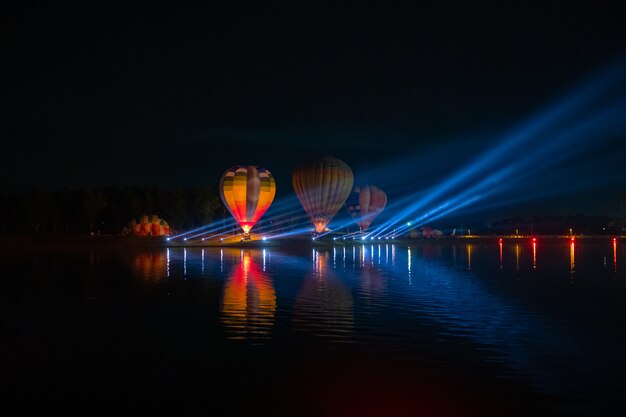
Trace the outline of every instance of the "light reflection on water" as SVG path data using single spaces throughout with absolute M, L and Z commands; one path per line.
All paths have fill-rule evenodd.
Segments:
M 502 378 L 529 377 L 537 390 L 564 398 L 586 396 L 579 383 L 581 379 L 615 396 L 622 392 L 618 386 L 608 386 L 612 376 L 626 369 L 625 361 L 608 333 L 573 317 L 595 310 L 586 299 L 585 288 L 624 292 L 623 276 L 618 275 L 618 243 L 614 241 L 599 243 L 557 243 L 517 241 L 438 245 L 360 244 L 310 248 L 308 254 L 270 249 L 173 249 L 138 254 L 133 263 L 135 272 L 149 280 L 204 277 L 223 282 L 219 317 L 227 339 L 256 344 L 269 343 L 278 331 L 333 344 L 354 344 L 382 351 L 388 346 L 390 352 L 408 360 L 426 344 L 436 350 L 440 344 L 468 343 L 484 356 L 484 360 L 502 367 Z M 611 368 L 599 367 L 593 359 L 604 355 L 611 358 Z M 436 329 L 438 336 L 435 341 L 423 339 L 424 329 Z M 622 284 L 609 290 L 606 277 Z M 606 257 L 613 258 L 612 268 L 606 266 Z M 590 330 L 596 343 L 588 343 Z M 578 245 L 585 245 L 586 252 L 578 251 Z M 528 291 L 536 300 L 526 299 Z
M 616 239 L 613 239 L 613 258 L 614 272 L 617 272 L 617 244 Z
M 261 340 L 269 337 L 273 324 L 276 307 L 276 297 L 271 278 L 261 270 L 249 250 L 230 249 L 227 255 L 232 259 L 239 256 L 239 262 L 233 262 L 233 266 L 224 286 L 221 311 L 222 315 L 222 320 L 227 330 L 228 338 L 241 339 L 249 338 L 255 340 Z M 265 265 L 266 253 L 264 249 L 262 255 L 263 265 Z
M 575 269 L 575 245 L 574 241 L 571 241 L 570 244 L 570 250 L 569 248 L 570 254 L 570 273 L 572 281 L 574 279 Z
M 348 399 L 368 388 L 394 387 L 383 393 L 397 402 L 433 385 L 424 370 L 450 384 L 442 401 L 454 400 L 463 381 L 480 381 L 485 388 L 478 400 L 491 402 L 494 389 L 505 383 L 522 390 L 518 402 L 533 401 L 529 391 L 551 396 L 558 405 L 590 415 L 616 415 L 596 410 L 608 402 L 626 408 L 625 385 L 626 307 L 625 243 L 622 239 L 549 241 L 540 238 L 535 242 L 526 239 L 426 242 L 312 246 L 240 248 L 189 247 L 118 249 L 93 248 L 3 254 L 1 269 L 6 280 L 3 295 L 7 320 L 15 322 L 7 338 L 18 358 L 11 377 L 32 389 L 54 385 L 38 383 L 41 378 L 69 372 L 71 385 L 61 385 L 63 392 L 77 380 L 94 382 L 109 371 L 116 390 L 122 378 L 129 381 L 127 392 L 134 392 L 140 384 L 118 375 L 132 375 L 144 384 L 156 378 L 154 386 L 177 380 L 171 376 L 187 366 L 192 377 L 200 367 L 208 379 L 227 377 L 227 387 L 258 375 L 257 381 L 280 395 L 292 385 L 298 390 L 311 379 L 321 382 L 314 387 L 330 386 L 330 392 L 364 381 L 353 391 L 342 391 Z M 424 382 L 406 393 L 399 387 L 406 381 Z M 408 370 L 403 380 L 397 376 L 397 370 Z M 133 373 L 134 363 L 144 363 Z M 81 372 L 88 363 L 89 375 Z
M 293 308 L 293 326 L 294 330 L 303 332 L 341 342 L 349 342 L 354 328 L 354 311 L 352 294 L 349 289 L 339 278 L 329 266 L 329 252 L 313 249 L 313 257 L 312 272 L 305 277 L 294 301 Z
M 140 277 L 154 282 L 158 282 L 169 276 L 169 264 L 170 260 L 169 255 L 169 249 L 162 252 L 143 252 L 135 255 L 133 262 L 133 269 L 136 275 L 140 276 Z

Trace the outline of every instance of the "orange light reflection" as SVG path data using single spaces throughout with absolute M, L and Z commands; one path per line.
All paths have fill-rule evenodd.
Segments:
M 573 239 L 572 239 L 570 243 L 570 273 L 572 277 L 575 271 L 575 243 Z
M 616 239 L 613 239 L 613 258 L 614 272 L 617 272 L 617 244 Z
M 267 338 L 273 325 L 276 308 L 276 295 L 270 278 L 259 269 L 249 251 L 242 251 L 240 264 L 234 267 L 225 285 L 222 302 L 222 321 L 230 333 L 230 338 L 237 339 L 244 339 L 248 337 L 261 338 Z

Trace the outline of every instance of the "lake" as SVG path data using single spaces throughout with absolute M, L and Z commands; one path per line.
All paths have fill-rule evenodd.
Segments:
M 209 415 L 336 416 L 439 415 L 462 416 L 547 415 L 620 416 L 626 413 L 626 244 L 621 239 L 538 240 L 419 241 L 389 244 L 310 245 L 302 244 L 247 248 L 116 248 L 109 245 L 82 245 L 76 248 L 16 247 L 3 250 L 0 264 L 3 280 L 4 363 L 5 395 L 25 410 L 45 404 L 47 411 L 110 412 L 176 412 L 187 410 Z

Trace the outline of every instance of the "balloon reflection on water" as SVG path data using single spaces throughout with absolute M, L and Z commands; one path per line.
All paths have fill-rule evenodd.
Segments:
M 154 281 L 160 281 L 167 275 L 168 265 L 168 255 L 166 251 L 160 251 L 156 252 L 143 252 L 135 254 L 132 261 L 133 271 L 140 277 Z
M 235 263 L 224 287 L 222 301 L 222 322 L 227 330 L 229 338 L 236 339 L 247 339 L 262 340 L 270 337 L 276 311 L 276 294 L 270 277 L 261 270 L 253 253 L 261 251 L 254 251 L 231 249 L 226 254 L 233 257 L 240 256 L 240 263 Z
M 365 301 L 372 301 L 379 298 L 383 298 L 386 293 L 388 285 L 387 281 L 388 277 L 377 267 L 369 265 L 365 265 L 360 272 L 360 297 Z
M 351 293 L 348 288 L 329 268 L 329 252 L 312 249 L 313 269 L 311 274 L 307 275 L 294 303 L 293 314 L 293 323 L 296 330 L 317 336 L 324 337 L 334 341 L 349 341 L 354 329 L 354 302 Z

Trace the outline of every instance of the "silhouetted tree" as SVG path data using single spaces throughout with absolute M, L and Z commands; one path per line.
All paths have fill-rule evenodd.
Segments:
M 42 191 L 36 188 L 33 188 L 25 195 L 22 201 L 22 212 L 31 231 L 39 234 L 42 230 L 43 225 L 49 221 L 51 208 L 53 201 L 50 194 Z
M 204 225 L 210 223 L 215 217 L 216 210 L 220 210 L 221 202 L 215 192 L 213 192 L 207 188 L 200 188 L 193 190 L 191 197 L 193 198 L 192 206 L 192 219 L 191 228 L 196 227 L 197 223 Z
M 100 214 L 105 207 L 107 207 L 107 201 L 102 191 L 95 191 L 89 190 L 84 193 L 83 207 L 83 211 L 84 217 L 89 226 L 89 231 L 92 232 Z
M 187 210 L 187 204 L 183 190 L 178 188 L 171 193 L 170 200 L 170 206 L 167 213 L 166 213 L 168 221 L 172 227 L 176 230 L 180 230 L 184 226 L 187 221 L 189 216 Z

